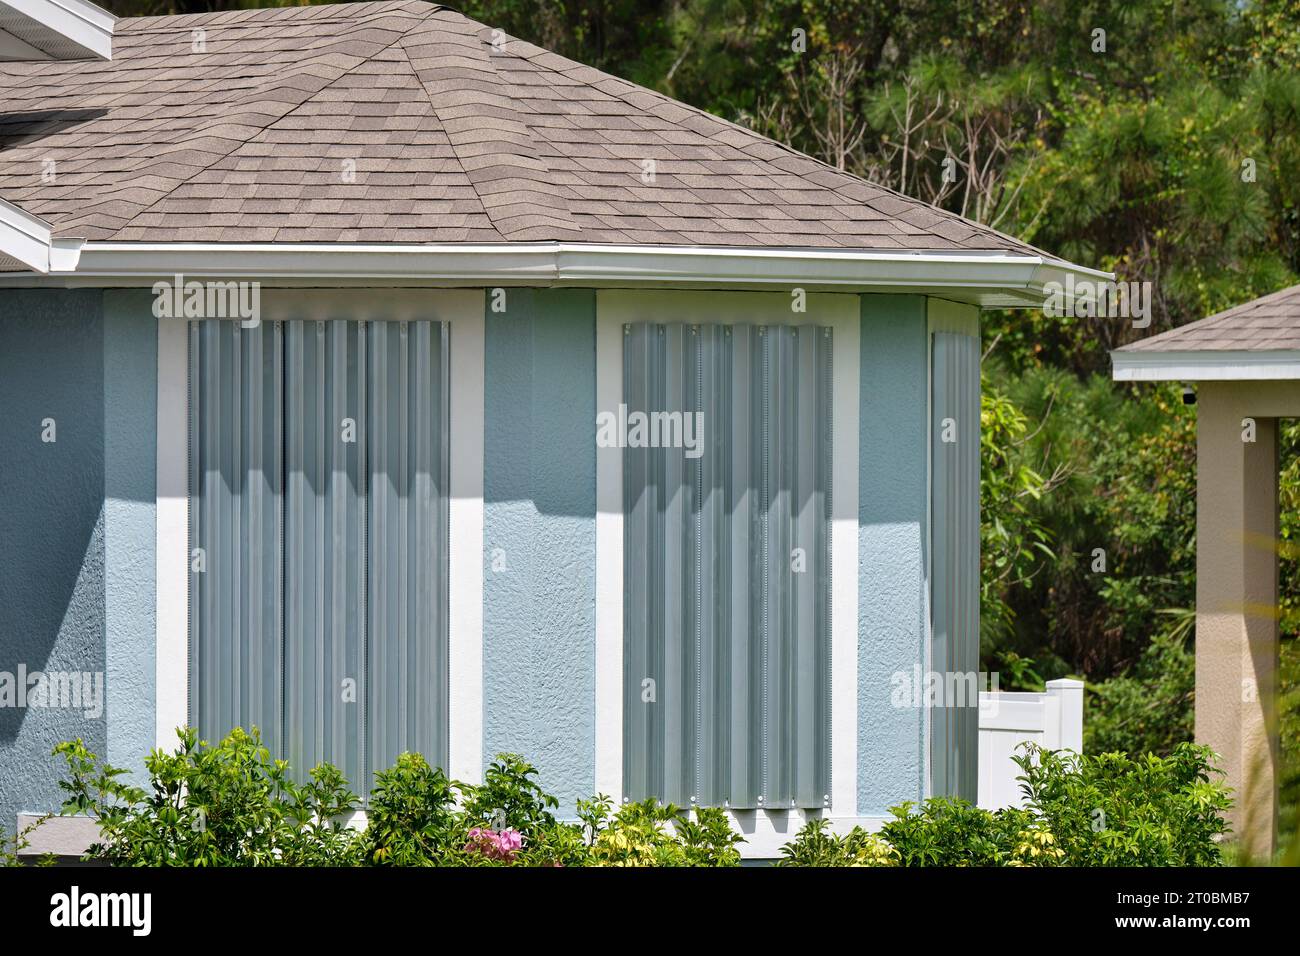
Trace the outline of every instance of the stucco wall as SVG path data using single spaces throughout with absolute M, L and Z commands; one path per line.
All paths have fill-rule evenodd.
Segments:
M 15 673 L 21 663 L 29 670 L 104 672 L 104 325 L 99 291 L 7 290 L 0 294 L 0 567 L 0 670 Z M 80 736 L 95 753 L 105 754 L 105 719 L 88 719 L 80 709 L 0 708 L 0 823 L 11 835 L 19 811 L 55 809 L 61 801 L 56 783 L 61 765 L 49 752 L 57 741 Z M 42 421 L 53 418 L 55 442 L 42 442 Z
M 145 290 L 112 290 L 104 293 L 104 485 L 106 690 L 108 699 L 107 756 L 111 764 L 131 770 L 133 782 L 143 783 L 143 759 L 155 744 L 155 489 L 157 413 L 157 322 L 151 311 L 152 296 Z
M 57 805 L 56 768 L 47 753 L 56 741 L 77 734 L 116 763 L 134 767 L 152 744 L 154 696 L 154 492 L 157 335 L 145 292 L 6 291 L 0 304 L 0 569 L 0 671 L 18 666 L 105 671 L 109 725 L 74 712 L 0 711 L 0 822 L 12 829 L 15 813 Z M 483 700 L 485 760 L 502 751 L 521 752 L 541 769 L 543 785 L 562 799 L 564 813 L 595 790 L 595 293 L 589 290 L 509 290 L 504 313 L 492 311 L 493 293 L 485 294 Z M 860 428 L 857 810 L 871 816 L 924 793 L 924 711 L 891 703 L 892 676 L 926 663 L 927 361 L 926 301 L 923 297 L 872 295 L 860 297 Z M 57 419 L 58 443 L 40 443 L 40 420 Z
M 509 290 L 504 313 L 492 312 L 492 295 L 487 296 L 485 365 L 483 696 L 485 759 L 501 752 L 520 752 L 540 768 L 542 785 L 561 799 L 561 812 L 571 816 L 575 799 L 590 796 L 594 788 L 595 597 L 595 294 L 588 290 Z
M 927 318 L 926 299 L 920 296 L 868 295 L 861 296 L 859 547 L 859 689 L 858 812 L 863 815 L 884 815 L 892 805 L 924 796 L 924 710 L 894 707 L 891 697 L 894 673 L 910 674 L 917 663 L 924 667 L 927 611 L 925 597 L 928 433 L 926 423 L 928 380 Z

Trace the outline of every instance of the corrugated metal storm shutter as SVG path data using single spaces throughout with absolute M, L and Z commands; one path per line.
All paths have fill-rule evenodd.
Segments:
M 204 737 L 217 738 L 234 726 L 259 726 L 272 752 L 288 759 L 299 776 L 323 760 L 336 764 L 360 792 L 368 791 L 370 776 L 405 750 L 416 750 L 443 767 L 447 758 L 448 380 L 446 327 L 432 322 L 289 321 L 242 329 L 236 321 L 208 320 L 191 325 L 191 539 L 206 555 L 207 570 L 191 577 L 192 716 Z
M 191 720 L 209 737 L 217 737 L 237 725 L 259 727 L 269 748 L 278 752 L 282 746 L 284 604 L 282 591 L 284 462 L 283 457 L 283 333 L 277 324 L 244 329 L 237 322 L 191 323 L 190 476 L 191 564 L 190 617 L 199 640 L 191 640 Z
M 973 802 L 977 799 L 979 628 L 980 356 L 978 338 L 946 331 L 933 334 L 932 371 L 932 613 L 933 627 L 931 669 L 944 678 L 944 689 L 972 688 L 976 698 L 963 707 L 950 700 L 931 710 L 931 785 L 933 794 L 958 796 Z
M 435 766 L 446 767 L 449 743 L 445 710 L 448 697 L 448 441 L 449 383 L 448 352 L 443 327 L 430 323 L 375 323 L 369 324 L 370 348 L 368 607 L 370 714 L 368 733 L 371 769 L 388 768 L 403 751 L 421 752 Z
M 285 757 L 299 773 L 325 760 L 336 764 L 352 782 L 363 779 L 363 715 L 366 704 L 365 650 L 363 628 L 365 609 L 365 468 L 362 455 L 366 439 L 363 400 L 366 373 L 365 340 L 360 323 L 293 321 L 286 325 L 286 389 L 285 602 Z
M 625 796 L 735 807 L 821 807 L 829 788 L 830 686 L 831 331 L 821 327 L 638 324 L 625 328 L 624 391 L 629 441 L 624 453 L 625 546 L 624 757 Z M 635 447 L 635 413 L 702 416 L 702 445 L 698 457 L 683 447 Z

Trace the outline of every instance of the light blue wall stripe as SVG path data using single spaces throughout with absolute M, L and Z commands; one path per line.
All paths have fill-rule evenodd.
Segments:
M 858 811 L 862 814 L 882 814 L 901 801 L 919 799 L 923 794 L 924 711 L 918 707 L 896 707 L 891 699 L 897 674 L 911 681 L 914 667 L 925 662 L 925 552 L 927 500 L 927 330 L 925 297 L 864 294 L 861 298 L 861 367 L 859 529 L 859 697 Z
M 138 290 L 107 291 L 104 296 L 104 458 L 105 640 L 107 716 L 107 759 L 111 764 L 131 770 L 135 783 L 144 781 L 143 760 L 155 744 L 155 509 L 157 358 L 157 321 L 152 314 L 150 293 Z
M 501 752 L 520 752 L 540 768 L 542 785 L 561 799 L 561 812 L 572 816 L 574 800 L 591 795 L 594 788 L 595 588 L 595 294 L 591 290 L 508 290 L 503 314 L 491 311 L 491 292 L 486 296 L 484 524 L 484 759 Z

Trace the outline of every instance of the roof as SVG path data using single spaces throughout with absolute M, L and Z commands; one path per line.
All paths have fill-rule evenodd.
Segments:
M 1117 380 L 1199 380 L 1300 378 L 1300 285 L 1293 286 L 1165 332 L 1124 346 L 1111 353 Z
M 1300 350 L 1300 285 L 1296 285 L 1231 308 L 1163 333 L 1124 346 L 1117 351 L 1132 352 L 1209 351 L 1239 350 L 1260 351 L 1283 349 Z
M 111 62 L 0 63 L 0 199 L 49 224 L 51 237 L 119 242 L 440 243 L 554 242 L 863 250 L 974 251 L 1044 257 L 1037 249 L 992 230 L 841 172 L 725 120 L 513 38 L 493 46 L 493 31 L 453 10 L 413 0 L 384 1 L 118 20 Z

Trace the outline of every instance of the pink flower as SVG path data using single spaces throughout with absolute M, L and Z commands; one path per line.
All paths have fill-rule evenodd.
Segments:
M 475 827 L 468 832 L 469 840 L 464 849 L 481 853 L 491 859 L 513 862 L 516 853 L 522 846 L 523 838 L 520 832 L 512 828 L 508 828 L 498 833 L 486 827 Z

